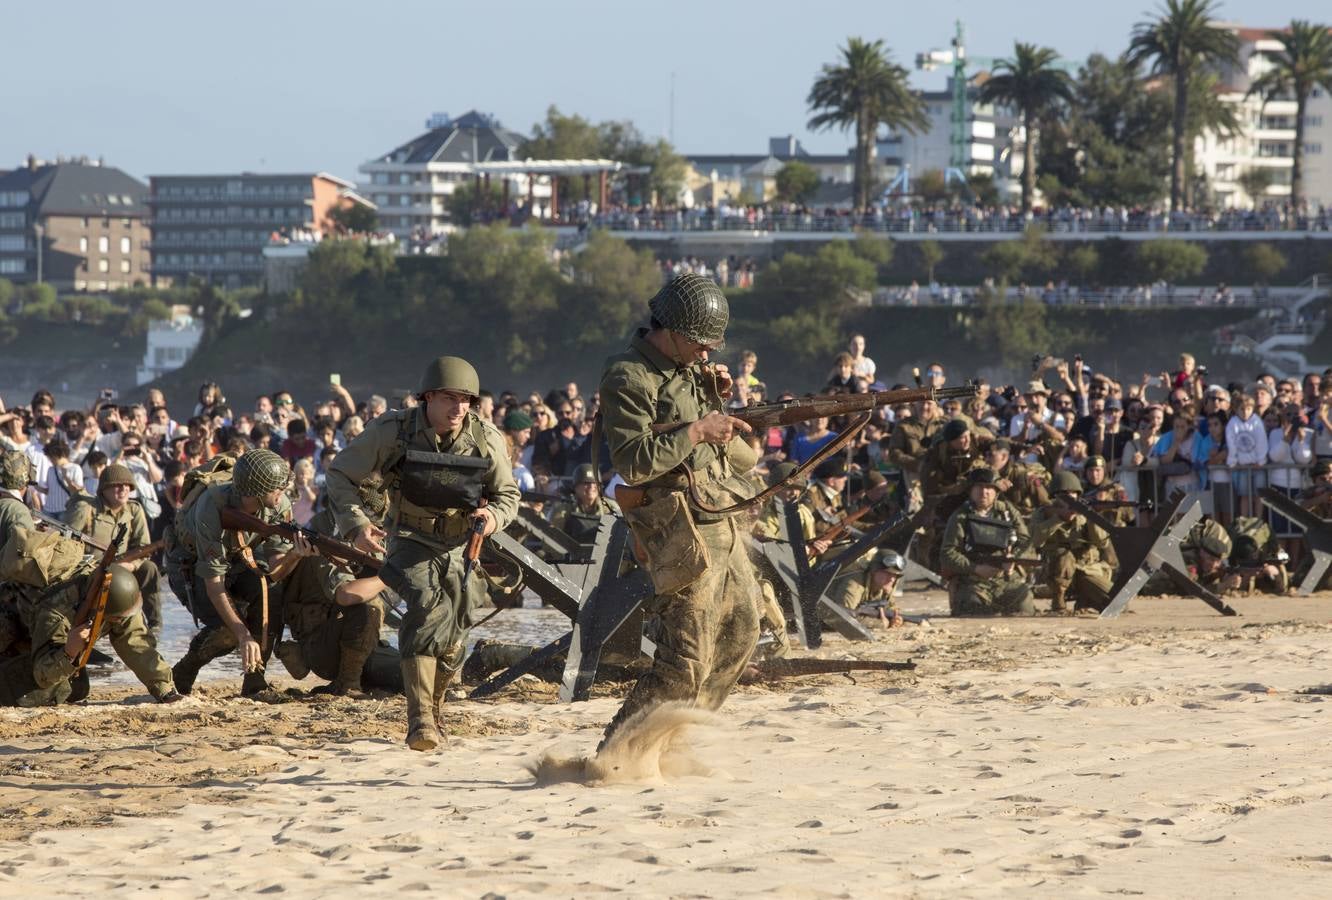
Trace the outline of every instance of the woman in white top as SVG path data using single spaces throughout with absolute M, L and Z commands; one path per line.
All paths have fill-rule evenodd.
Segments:
M 1227 466 L 1232 470 L 1232 480 L 1238 499 L 1238 510 L 1240 516 L 1255 516 L 1259 506 L 1256 494 L 1266 483 L 1264 472 L 1240 467 L 1261 466 L 1267 462 L 1268 446 L 1268 437 L 1261 418 L 1256 413 L 1256 401 L 1251 395 L 1245 394 L 1238 399 L 1238 410 L 1231 418 L 1226 426 Z
M 1268 438 L 1268 450 L 1269 462 L 1276 467 L 1270 470 L 1270 483 L 1273 489 L 1290 497 L 1296 496 L 1303 489 L 1305 468 L 1311 464 L 1313 459 L 1313 430 L 1303 426 L 1299 409 L 1296 404 L 1289 404 L 1282 408 L 1280 415 L 1281 426 L 1270 431 Z M 1271 524 L 1274 535 L 1283 539 L 1298 539 L 1302 532 L 1283 516 L 1272 513 Z

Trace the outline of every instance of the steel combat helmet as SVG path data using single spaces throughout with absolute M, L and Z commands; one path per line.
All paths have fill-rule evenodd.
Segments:
M 684 273 L 670 280 L 649 302 L 652 318 L 663 327 L 675 332 L 695 343 L 703 344 L 712 349 L 721 349 L 724 345 L 724 335 L 729 319 L 729 305 L 722 291 L 712 280 L 693 273 Z
M 29 459 L 23 452 L 14 450 L 0 451 L 0 488 L 21 491 L 26 488 L 30 477 L 31 468 Z
M 242 496 L 261 497 L 273 491 L 285 488 L 290 480 L 292 472 L 286 461 L 275 452 L 265 449 L 253 449 L 244 453 L 236 463 L 232 473 L 233 482 Z
M 122 617 L 133 613 L 140 604 L 140 591 L 138 582 L 130 570 L 120 565 L 114 565 L 109 568 L 111 579 L 106 610 L 106 614 L 111 617 Z
M 475 400 L 480 397 L 480 386 L 478 373 L 472 365 L 459 357 L 449 356 L 442 356 L 431 362 L 425 369 L 417 391 L 419 397 L 429 392 L 441 390 L 454 391 L 465 394 Z

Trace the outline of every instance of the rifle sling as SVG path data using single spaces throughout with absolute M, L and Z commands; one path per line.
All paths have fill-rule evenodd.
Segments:
M 707 514 L 724 516 L 733 515 L 765 502 L 784 488 L 788 483 L 801 477 L 844 448 L 869 422 L 873 414 L 872 408 L 847 427 L 813 456 L 797 467 L 788 478 L 767 487 L 754 496 L 738 502 L 730 506 L 719 508 L 712 507 L 705 503 L 699 494 L 696 478 L 692 469 L 682 465 L 688 484 L 689 498 L 695 509 Z

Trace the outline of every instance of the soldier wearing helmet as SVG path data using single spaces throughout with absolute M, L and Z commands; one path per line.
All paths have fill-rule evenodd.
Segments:
M 0 705 L 50 705 L 81 700 L 88 695 L 87 673 L 75 667 L 90 637 L 90 623 L 75 628 L 72 618 L 88 588 L 90 575 L 85 574 L 26 598 L 19 604 L 21 618 L 31 642 L 31 654 L 0 666 Z M 133 572 L 118 564 L 108 569 L 111 576 L 104 624 L 101 634 L 107 636 L 118 656 L 159 702 L 174 702 L 182 698 L 173 687 L 171 670 L 157 650 L 154 639 L 144 623 L 139 585 Z
M 1045 580 L 1052 590 L 1051 611 L 1057 613 L 1067 612 L 1070 600 L 1074 609 L 1101 611 L 1107 606 L 1118 566 L 1118 561 L 1107 532 L 1062 500 L 1080 498 L 1083 492 L 1083 482 L 1073 471 L 1064 470 L 1056 473 L 1050 486 L 1055 503 L 1037 509 L 1031 524 L 1032 544 L 1046 561 Z
M 721 706 L 750 658 L 759 636 L 760 598 L 739 517 L 701 513 L 687 497 L 686 469 L 691 472 L 705 503 L 718 509 L 753 495 L 753 484 L 747 477 L 758 457 L 740 435 L 751 427 L 723 412 L 731 393 L 731 377 L 723 366 L 709 366 L 709 354 L 722 346 L 729 315 L 727 300 L 715 282 L 690 272 L 670 280 L 649 302 L 650 328 L 639 330 L 625 351 L 608 359 L 600 386 L 604 429 L 614 466 L 627 484 L 616 492 L 654 585 L 661 632 L 652 668 L 640 678 L 606 732 L 603 745 L 631 715 L 659 702 L 682 701 L 713 710 Z
M 4 544 L 15 526 L 30 530 L 35 527 L 29 508 L 24 500 L 24 493 L 31 478 L 31 464 L 28 457 L 21 451 L 9 449 L 0 449 L 0 547 Z
M 591 464 L 583 464 L 576 469 L 573 478 L 573 500 L 557 506 L 551 517 L 551 524 L 581 544 L 588 546 L 593 544 L 603 515 L 611 514 L 620 515 L 620 507 L 616 502 L 604 497 L 601 492 L 601 483 Z
M 505 441 L 497 428 L 474 412 L 481 388 L 476 369 L 460 357 L 444 356 L 427 365 L 416 393 L 419 403 L 411 409 L 392 410 L 376 417 L 335 459 L 327 471 L 326 487 L 339 532 L 366 553 L 387 555 L 379 576 L 355 580 L 338 589 L 337 602 L 347 606 L 376 596 L 387 586 L 405 600 L 407 609 L 399 631 L 401 669 L 407 701 L 408 747 L 425 752 L 440 744 L 439 710 L 448 686 L 460 668 L 473 608 L 484 600 L 485 590 L 479 571 L 463 584 L 463 555 L 473 523 L 479 520 L 487 536 L 508 526 L 517 515 L 520 499 Z M 364 507 L 357 486 L 373 473 L 382 474 L 390 496 L 385 528 L 376 525 Z
M 967 476 L 968 494 L 961 506 L 951 515 L 943 531 L 941 551 L 942 573 L 948 581 L 950 609 L 953 616 L 990 615 L 1029 615 L 1035 612 L 1029 586 L 1014 565 L 993 562 L 995 556 L 1020 556 L 1029 546 L 1029 533 L 1020 513 L 1013 505 L 999 498 L 998 475 L 987 466 L 971 469 Z
M 106 466 L 100 475 L 96 495 L 78 497 L 70 502 L 62 516 L 65 523 L 105 544 L 111 542 L 123 523 L 127 528 L 117 549 L 117 556 L 151 544 L 146 513 L 138 501 L 130 497 L 136 489 L 134 476 L 129 468 L 118 463 Z M 155 562 L 149 557 L 126 564 L 138 580 L 148 626 L 155 630 L 161 627 L 161 613 L 159 591 L 160 573 Z
M 878 616 L 888 627 L 902 627 L 903 621 L 892 598 L 906 565 L 902 554 L 890 547 L 882 547 L 871 552 L 867 559 L 859 560 L 843 570 L 829 586 L 827 594 L 830 599 L 849 610 L 864 615 Z
M 277 454 L 264 448 L 246 451 L 235 463 L 227 480 L 214 469 L 214 482 L 188 493 L 176 515 L 175 538 L 167 557 L 168 577 L 173 589 L 203 626 L 173 670 L 176 688 L 188 695 L 202 666 L 238 648 L 244 669 L 242 696 L 258 696 L 270 690 L 262 672 L 282 628 L 283 618 L 278 591 L 269 598 L 268 586 L 284 579 L 302 559 L 317 551 L 299 534 L 294 541 L 225 529 L 221 525 L 221 511 L 230 506 L 270 523 L 292 521 L 292 512 L 287 490 L 291 477 L 290 466 Z

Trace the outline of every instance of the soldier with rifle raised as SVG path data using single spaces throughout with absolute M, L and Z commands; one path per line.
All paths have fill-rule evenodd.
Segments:
M 1028 584 L 1014 561 L 1006 561 L 1001 557 L 1019 557 L 1029 546 L 1028 530 L 1019 511 L 1006 501 L 998 499 L 997 477 L 991 468 L 979 467 L 967 473 L 968 497 L 949 519 L 944 529 L 941 551 L 942 573 L 947 580 L 951 613 L 955 616 L 990 615 L 1032 615 L 1035 611 Z
M 1061 470 L 1054 477 L 1052 484 L 1055 503 L 1036 510 L 1031 527 L 1032 544 L 1046 562 L 1046 580 L 1052 590 L 1051 611 L 1057 613 L 1067 612 L 1070 599 L 1075 610 L 1102 610 L 1110 603 L 1110 593 L 1119 563 L 1107 533 L 1063 500 L 1082 498 L 1082 483 L 1075 473 Z
M 1114 524 L 1125 527 L 1135 525 L 1139 504 L 1128 500 L 1126 491 L 1122 485 L 1116 481 L 1109 480 L 1105 457 L 1096 455 L 1088 456 L 1083 473 L 1084 489 L 1083 498 L 1084 502 Z
M 486 536 L 507 527 L 518 513 L 520 496 L 502 434 L 472 410 L 480 395 L 480 379 L 472 365 L 459 357 L 445 356 L 427 365 L 416 393 L 418 405 L 378 416 L 337 456 L 327 472 L 326 485 L 339 533 L 349 538 L 356 549 L 386 558 L 380 573 L 344 585 L 339 591 L 350 597 L 373 597 L 387 586 L 407 602 L 398 637 L 408 719 L 407 745 L 416 751 L 432 750 L 442 741 L 436 719 L 447 688 L 461 666 L 474 608 L 483 601 L 482 579 L 469 576 L 475 557 L 466 551 Z M 382 474 L 390 497 L 385 529 L 377 526 L 363 507 L 358 487 L 374 472 Z
M 268 696 L 269 689 L 263 670 L 283 627 L 280 593 L 269 594 L 269 586 L 285 578 L 302 559 L 317 552 L 303 533 L 267 535 L 226 527 L 222 512 L 231 507 L 267 523 L 290 522 L 292 515 L 287 489 L 292 473 L 286 462 L 271 450 L 253 449 L 240 456 L 229 476 L 190 490 L 178 511 L 174 529 L 168 532 L 167 573 L 172 588 L 202 627 L 173 671 L 176 687 L 181 693 L 190 694 L 200 669 L 213 660 L 239 648 L 243 665 L 242 696 Z
M 70 501 L 63 516 L 65 523 L 103 543 L 109 543 L 121 523 L 127 526 L 122 544 L 116 550 L 122 554 L 151 544 L 147 517 L 141 504 L 130 497 L 136 488 L 134 476 L 129 468 L 120 464 L 111 464 L 104 469 L 99 478 L 95 496 L 80 496 Z M 151 557 L 145 557 L 126 567 L 132 571 L 140 587 L 145 617 L 150 628 L 156 630 L 162 626 L 159 590 L 160 572 Z

